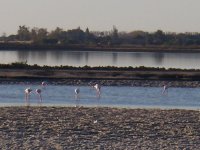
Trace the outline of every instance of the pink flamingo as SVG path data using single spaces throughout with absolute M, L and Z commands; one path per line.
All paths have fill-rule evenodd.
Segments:
M 101 93 L 101 86 L 98 84 L 96 84 L 92 87 L 94 87 L 97 93 L 97 97 L 100 97 Z
M 75 94 L 76 106 L 76 108 L 79 104 L 79 96 L 80 90 L 81 89 L 77 88 L 74 90 Z
M 36 89 L 35 91 L 36 93 L 39 97 L 40 102 L 38 103 L 42 103 L 42 98 L 41 94 L 42 90 L 40 89 Z
M 75 98 L 78 99 L 79 97 L 80 90 L 81 89 L 77 88 L 75 90 Z
M 30 94 L 32 91 L 32 89 L 31 88 L 27 88 L 26 90 L 25 88 L 25 100 L 27 104 L 29 104 Z
M 47 84 L 44 80 L 41 84 L 43 88 L 45 88 Z
M 164 83 L 163 88 L 162 94 L 165 94 L 163 93 L 168 92 L 168 87 L 166 83 Z

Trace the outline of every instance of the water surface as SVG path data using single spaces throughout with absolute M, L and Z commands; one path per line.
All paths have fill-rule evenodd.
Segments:
M 43 105 L 47 105 L 53 106 L 51 105 L 62 106 L 73 106 L 77 105 L 84 106 L 97 106 L 120 107 L 143 108 L 181 108 L 200 109 L 200 88 L 169 88 L 168 93 L 162 94 L 162 87 L 138 87 L 116 86 L 102 86 L 102 93 L 100 98 L 97 98 L 95 90 L 93 88 L 86 86 L 80 86 L 80 98 L 78 104 L 75 98 L 74 90 L 77 86 L 52 85 L 48 85 L 45 89 L 42 89 Z M 0 106 L 24 105 L 24 92 L 25 88 L 30 87 L 34 90 L 33 91 L 31 94 L 30 101 L 31 105 L 38 105 L 38 97 L 34 91 L 37 88 L 42 88 L 38 85 L 26 84 L 0 84 Z
M 1 63 L 5 63 L 5 64 L 14 62 L 18 62 L 27 61 L 27 63 L 31 65 L 36 64 L 43 66 L 43 65 L 56 66 L 65 65 L 79 67 L 85 66 L 85 65 L 94 67 L 95 66 L 105 66 L 128 67 L 130 66 L 135 67 L 143 66 L 150 67 L 170 68 L 193 69 L 200 69 L 200 53 L 165 53 L 143 52 L 98 52 L 66 51 L 0 51 L 0 57 Z

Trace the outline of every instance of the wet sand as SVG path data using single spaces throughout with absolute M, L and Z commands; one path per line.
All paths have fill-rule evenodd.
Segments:
M 122 150 L 127 149 L 187 149 L 191 149 L 195 150 L 200 148 L 200 112 L 195 110 L 179 110 L 143 109 L 135 109 L 96 107 L 91 108 L 85 107 L 26 107 L 21 106 L 19 107 L 0 107 L 0 147 L 3 149 L 45 149 L 102 149 L 118 149 Z

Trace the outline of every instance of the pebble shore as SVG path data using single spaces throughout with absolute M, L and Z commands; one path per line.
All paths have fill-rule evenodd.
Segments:
M 63 150 L 67 149 L 74 150 L 86 149 L 107 150 L 133 150 L 139 149 L 146 150 L 152 149 L 153 150 L 185 149 L 190 150 L 198 150 L 200 146 L 200 112 L 196 110 L 181 110 L 175 109 L 173 110 L 152 109 L 139 109 L 96 107 L 35 107 L 18 106 L 20 107 L 0 107 L 0 145 L 1 149 L 14 149 L 12 150 L 21 149 L 25 149 L 44 150 L 49 149 L 54 150 Z

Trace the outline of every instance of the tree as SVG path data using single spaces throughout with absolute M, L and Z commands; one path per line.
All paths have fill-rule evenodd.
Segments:
M 118 30 L 114 25 L 111 33 L 111 43 L 115 45 L 115 44 L 119 44 L 119 41 Z
M 0 41 L 4 41 L 4 43 L 7 39 L 6 33 L 4 32 L 0 38 Z
M 35 27 L 31 30 L 31 38 L 33 42 L 39 41 L 38 40 L 38 31 L 39 29 Z
M 165 34 L 162 30 L 158 30 L 154 33 L 153 37 L 154 35 L 154 38 L 153 43 L 157 45 L 161 45 L 164 44 L 165 40 Z
M 85 32 L 84 34 L 83 30 L 79 29 L 81 28 L 79 27 L 76 29 L 69 30 L 68 29 L 67 34 L 68 43 L 73 44 L 80 44 L 84 43 L 85 39 Z
M 56 29 L 52 31 L 49 35 L 50 38 L 60 40 L 61 38 L 61 34 L 62 36 L 63 29 L 62 29 L 58 27 Z
M 134 31 L 129 33 L 129 37 L 131 38 L 130 42 L 132 43 L 130 44 L 143 45 L 144 45 L 148 43 L 148 34 L 146 32 L 138 30 L 139 31 Z
M 18 39 L 18 40 L 23 41 L 29 41 L 31 39 L 31 35 L 29 29 L 29 28 L 24 25 L 23 26 L 19 26 L 18 33 L 17 31 L 18 35 L 17 33 Z

